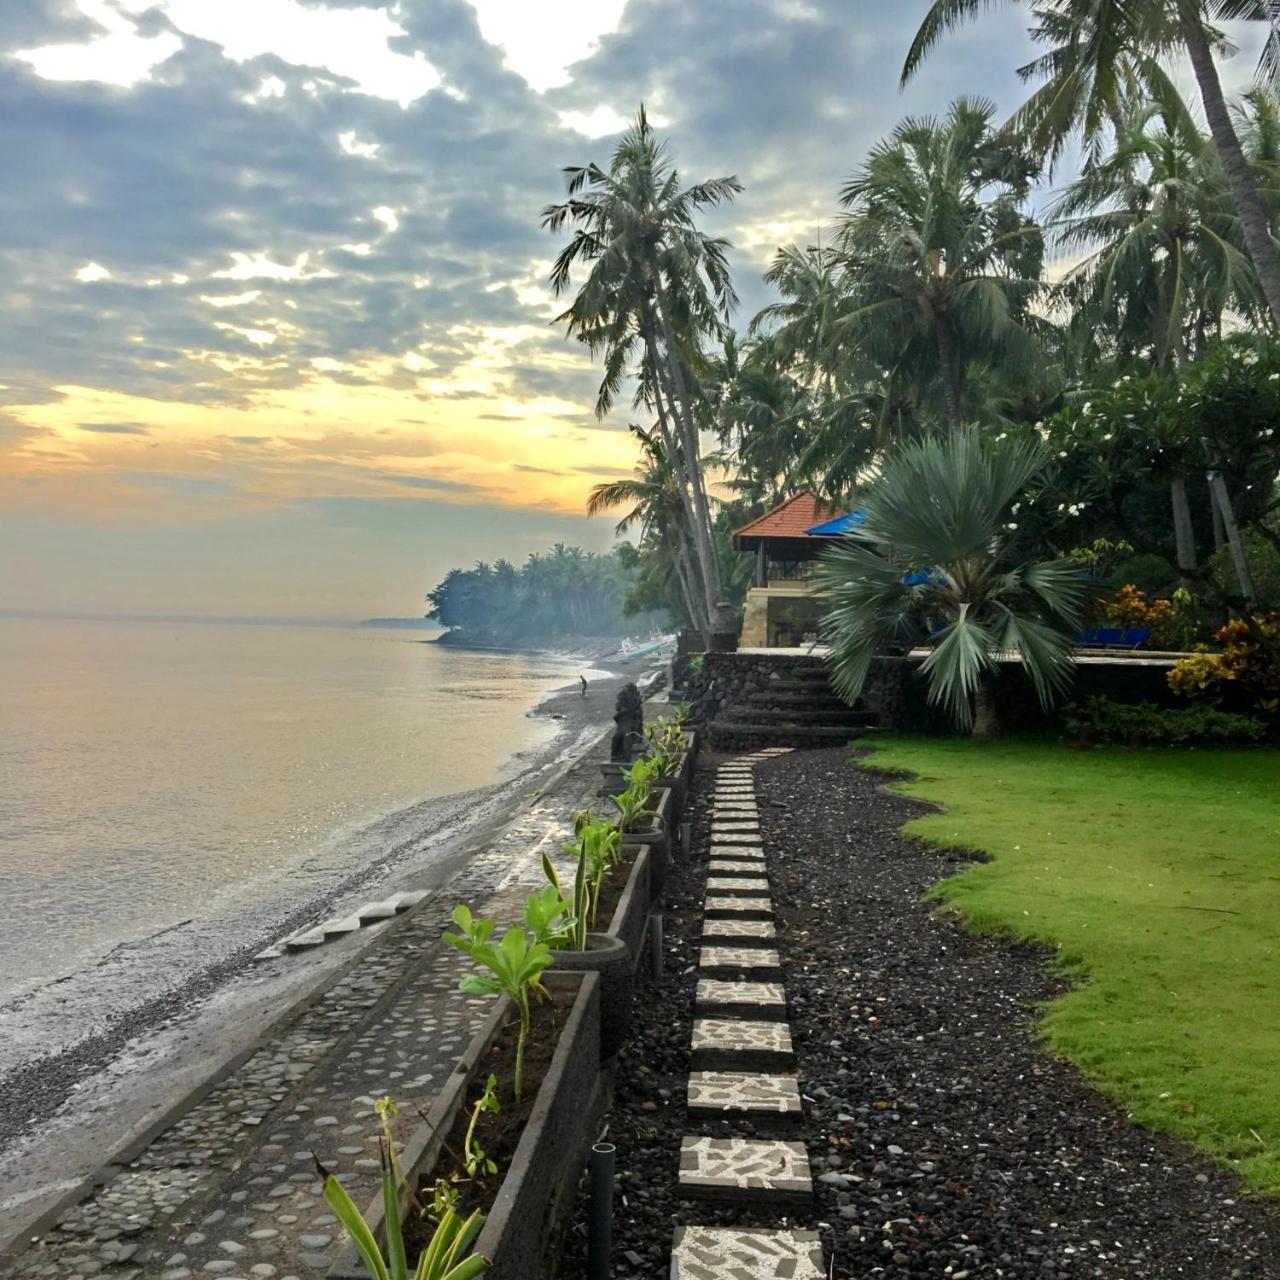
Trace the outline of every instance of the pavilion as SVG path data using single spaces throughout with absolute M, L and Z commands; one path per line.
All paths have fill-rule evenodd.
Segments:
M 734 550 L 755 554 L 756 566 L 753 585 L 748 591 L 739 648 L 789 648 L 815 638 L 824 607 L 822 597 L 814 594 L 808 586 L 813 564 L 821 551 L 857 528 L 863 518 L 860 512 L 843 512 L 821 501 L 815 493 L 807 489 L 792 496 L 768 512 L 736 530 L 733 535 Z

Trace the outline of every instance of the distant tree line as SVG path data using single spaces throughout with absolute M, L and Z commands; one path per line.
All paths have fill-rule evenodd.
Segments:
M 639 557 L 634 546 L 624 543 L 603 556 L 558 543 L 546 554 L 532 553 L 520 568 L 504 558 L 492 563 L 480 562 L 470 569 L 453 568 L 426 597 L 430 607 L 426 616 L 468 642 L 510 645 L 547 642 L 583 637 L 614 637 L 646 629 L 660 617 L 628 604 L 639 578 Z

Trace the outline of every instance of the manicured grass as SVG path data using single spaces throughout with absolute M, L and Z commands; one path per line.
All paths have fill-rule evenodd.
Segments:
M 1237 1169 L 1255 1190 L 1280 1193 L 1280 750 L 1081 750 L 1047 742 L 1016 740 L 988 747 L 961 740 L 886 739 L 866 764 L 918 774 L 894 790 L 943 804 L 949 812 L 912 821 L 908 833 L 942 844 L 986 851 L 994 857 L 943 883 L 937 892 L 975 928 L 1036 940 L 1055 948 L 1061 966 L 1084 980 L 1046 1009 L 1043 1028 L 1052 1049 L 1072 1059 L 1096 1086 L 1125 1106 L 1137 1122 L 1181 1136 Z

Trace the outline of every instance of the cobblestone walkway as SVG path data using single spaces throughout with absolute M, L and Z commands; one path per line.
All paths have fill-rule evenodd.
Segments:
M 0 1261 L 0 1274 L 16 1278 L 143 1280 L 218 1276 L 225 1280 L 309 1280 L 324 1274 L 340 1244 L 341 1229 L 323 1201 L 314 1159 L 339 1175 L 358 1205 L 368 1204 L 378 1190 L 379 1168 L 375 1099 L 389 1093 L 400 1107 L 398 1136 L 403 1140 L 429 1106 L 486 1012 L 486 999 L 463 996 L 456 987 L 466 960 L 439 942 L 456 901 L 466 901 L 505 924 L 517 918 L 529 887 L 540 882 L 543 848 L 558 858 L 576 812 L 595 803 L 600 778 L 595 751 L 589 751 L 440 892 L 386 925 L 337 980 L 270 1029 L 250 1057 L 219 1081 L 143 1149 L 101 1171 L 100 1184 L 88 1198 L 64 1211 L 53 1226 L 15 1258 Z

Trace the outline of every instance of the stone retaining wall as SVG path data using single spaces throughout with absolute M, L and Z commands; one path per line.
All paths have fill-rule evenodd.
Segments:
M 718 718 L 728 706 L 743 702 L 749 695 L 765 693 L 778 681 L 795 679 L 802 671 L 825 668 L 825 660 L 816 656 L 741 652 L 705 654 L 699 671 L 685 670 L 682 687 L 697 722 L 705 725 Z M 928 702 L 928 684 L 920 672 L 920 660 L 886 656 L 874 658 L 859 704 L 875 715 L 880 728 L 897 732 L 945 735 L 955 732 L 946 713 Z M 1159 705 L 1178 705 L 1166 684 L 1167 669 L 1119 662 L 1108 665 L 1079 666 L 1071 698 L 1079 700 L 1098 694 L 1123 702 L 1153 701 Z M 1008 731 L 1052 730 L 1060 727 L 1060 714 L 1043 712 L 1033 688 L 1018 665 L 1008 664 L 1000 669 L 996 695 L 1001 724 Z M 758 704 L 763 710 L 772 707 L 767 699 Z

